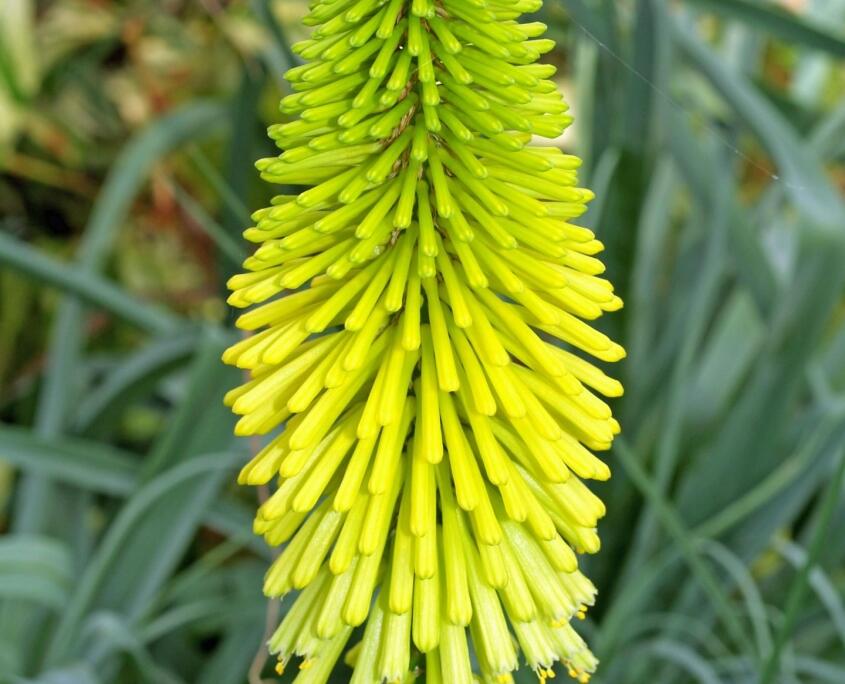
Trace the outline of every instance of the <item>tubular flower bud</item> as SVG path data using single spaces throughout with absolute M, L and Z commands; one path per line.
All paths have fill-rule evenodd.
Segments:
M 537 61 L 553 47 L 540 23 L 519 23 L 519 17 L 539 9 L 541 0 L 314 0 L 305 24 L 314 27 L 311 37 L 293 48 L 307 62 L 288 71 L 291 92 L 280 104 L 287 121 L 269 129 L 282 153 L 256 164 L 266 182 L 303 189 L 256 212 L 244 237 L 259 246 L 230 283 L 230 305 L 244 310 L 236 325 L 251 334 L 227 350 L 223 360 L 248 372 L 248 380 L 224 398 L 238 417 L 237 435 L 265 437 L 264 445 L 242 469 L 240 483 L 272 486 L 271 496 L 259 507 L 253 528 L 272 546 L 285 546 L 266 574 L 264 592 L 291 604 L 269 643 L 281 670 L 299 658 L 301 682 L 325 682 L 342 657 L 354 670 L 351 682 L 404 682 L 423 674 L 429 682 L 509 682 L 522 657 L 543 682 L 557 665 L 584 682 L 598 663 L 570 623 L 595 602 L 596 589 L 578 569 L 578 554 L 598 551 L 597 525 L 606 509 L 584 482 L 609 478 L 610 468 L 595 454 L 607 450 L 620 429 L 605 399 L 622 395 L 622 386 L 589 361 L 618 362 L 626 352 L 591 323 L 622 306 L 597 256 L 604 248 L 591 231 L 574 224 L 594 195 L 576 184 L 580 160 L 535 140 L 559 137 L 571 122 L 566 103 L 550 79 L 555 68 Z

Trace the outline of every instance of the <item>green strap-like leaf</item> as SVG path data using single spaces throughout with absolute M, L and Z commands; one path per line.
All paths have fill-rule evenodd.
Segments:
M 89 304 L 107 311 L 149 332 L 161 335 L 171 333 L 182 325 L 178 318 L 133 296 L 99 275 L 72 264 L 63 263 L 47 256 L 42 252 L 7 234 L 0 233 L 0 264 L 10 267 L 41 283 L 57 288 L 67 294 L 75 295 Z
M 756 30 L 779 38 L 785 41 L 828 53 L 840 57 L 845 57 L 845 30 L 833 30 L 813 23 L 797 13 L 791 12 L 772 2 L 760 2 L 756 0 L 685 0 L 689 4 L 696 5 L 730 19 L 735 19 Z
M 31 602 L 60 611 L 67 599 L 72 575 L 71 558 L 67 547 L 61 542 L 46 538 L 26 535 L 15 535 L 0 539 L 0 597 Z

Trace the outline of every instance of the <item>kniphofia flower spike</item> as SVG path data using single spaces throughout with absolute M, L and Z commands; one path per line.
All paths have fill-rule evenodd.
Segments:
M 609 468 L 592 453 L 608 449 L 619 428 L 603 398 L 620 396 L 623 387 L 586 360 L 618 361 L 625 351 L 587 322 L 622 307 L 596 256 L 603 248 L 591 231 L 572 224 L 594 195 L 575 185 L 579 159 L 533 141 L 558 138 L 572 120 L 552 78 L 556 68 L 537 62 L 553 46 L 540 23 L 519 23 L 520 15 L 540 9 L 540 0 L 313 0 L 307 23 L 315 27 L 311 38 L 294 47 L 307 63 L 287 72 L 293 91 L 280 106 L 290 120 L 269 129 L 283 154 L 257 163 L 264 180 L 305 189 L 297 195 L 282 195 L 256 214 L 245 238 L 261 245 L 231 282 L 231 305 L 247 309 L 237 326 L 255 333 L 226 351 L 225 361 L 248 371 L 251 379 L 225 398 L 240 418 L 237 434 L 272 436 L 240 474 L 241 483 L 276 486 L 257 514 L 255 528 L 272 546 L 286 545 L 266 575 L 266 595 L 286 598 L 290 608 L 269 643 L 281 669 L 299 657 L 298 682 L 325 682 L 342 656 L 355 668 L 351 682 L 405 682 L 417 675 L 432 683 L 509 682 L 521 655 L 543 681 L 560 660 L 572 676 L 586 682 L 597 661 L 569 622 L 593 605 L 596 589 L 578 569 L 577 554 L 599 550 L 596 526 L 606 509 L 583 481 L 609 478 Z

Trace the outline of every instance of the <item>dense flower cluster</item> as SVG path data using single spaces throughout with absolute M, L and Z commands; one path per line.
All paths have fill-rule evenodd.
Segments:
M 510 682 L 520 653 L 543 681 L 558 660 L 585 682 L 597 661 L 569 623 L 593 604 L 596 589 L 578 569 L 577 553 L 598 551 L 596 525 L 605 507 L 582 481 L 609 478 L 609 468 L 592 452 L 607 450 L 619 428 L 602 396 L 620 396 L 622 387 L 583 357 L 612 362 L 625 356 L 621 347 L 586 323 L 622 306 L 595 255 L 603 249 L 592 233 L 569 222 L 582 214 L 593 193 L 575 186 L 579 160 L 554 147 L 531 144 L 536 137 L 558 138 L 572 120 L 552 78 L 556 69 L 537 60 L 554 46 L 541 23 L 518 23 L 521 14 L 538 10 L 541 0 L 314 0 L 307 22 L 315 27 L 311 38 L 294 47 L 307 62 L 286 74 L 294 92 L 281 102 L 290 120 L 269 130 L 283 154 L 258 163 L 263 178 L 272 183 L 308 188 L 256 213 L 246 238 L 261 245 L 245 263 L 246 273 L 232 278 L 230 304 L 248 309 L 237 325 L 253 334 L 226 351 L 225 361 L 250 372 L 250 380 L 225 398 L 238 416 L 238 435 L 274 435 L 241 473 L 241 483 L 276 486 L 258 512 L 254 528 L 272 545 L 286 545 L 266 575 L 265 592 L 293 602 L 269 644 L 282 669 L 294 657 L 302 658 L 297 682 L 325 682 L 346 649 L 353 682 L 402 682 L 419 673 L 429 682 Z

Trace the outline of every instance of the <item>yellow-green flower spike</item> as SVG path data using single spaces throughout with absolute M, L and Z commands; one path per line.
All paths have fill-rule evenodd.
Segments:
M 622 386 L 588 360 L 619 361 L 625 351 L 590 323 L 622 306 L 596 257 L 604 247 L 589 230 L 573 225 L 594 195 L 576 186 L 579 160 L 538 139 L 559 137 L 572 120 L 552 78 L 555 68 L 537 61 L 553 47 L 540 23 L 519 23 L 520 15 L 538 10 L 541 0 L 313 0 L 307 21 L 314 35 L 294 48 L 307 62 L 286 74 L 293 91 L 280 104 L 288 120 L 269 131 L 283 153 L 256 165 L 267 182 L 304 188 L 298 196 L 282 195 L 256 214 L 244 237 L 260 245 L 231 285 L 230 305 L 245 309 L 238 326 L 255 334 L 231 346 L 223 360 L 250 373 L 247 383 L 227 394 L 241 436 L 267 435 L 267 443 L 241 471 L 240 483 L 275 487 L 255 518 L 255 532 L 284 549 L 266 574 L 264 592 L 292 604 L 268 645 L 282 668 L 299 657 L 301 682 L 325 682 L 342 657 L 354 668 L 353 682 L 404 682 L 421 675 L 430 683 L 509 682 L 521 659 L 545 682 L 558 661 L 572 677 L 586 682 L 598 663 L 570 623 L 593 604 L 597 590 L 578 569 L 577 555 L 599 550 L 596 527 L 606 508 L 583 481 L 609 478 L 610 470 L 594 453 L 608 449 L 620 428 L 604 398 L 621 396 Z

